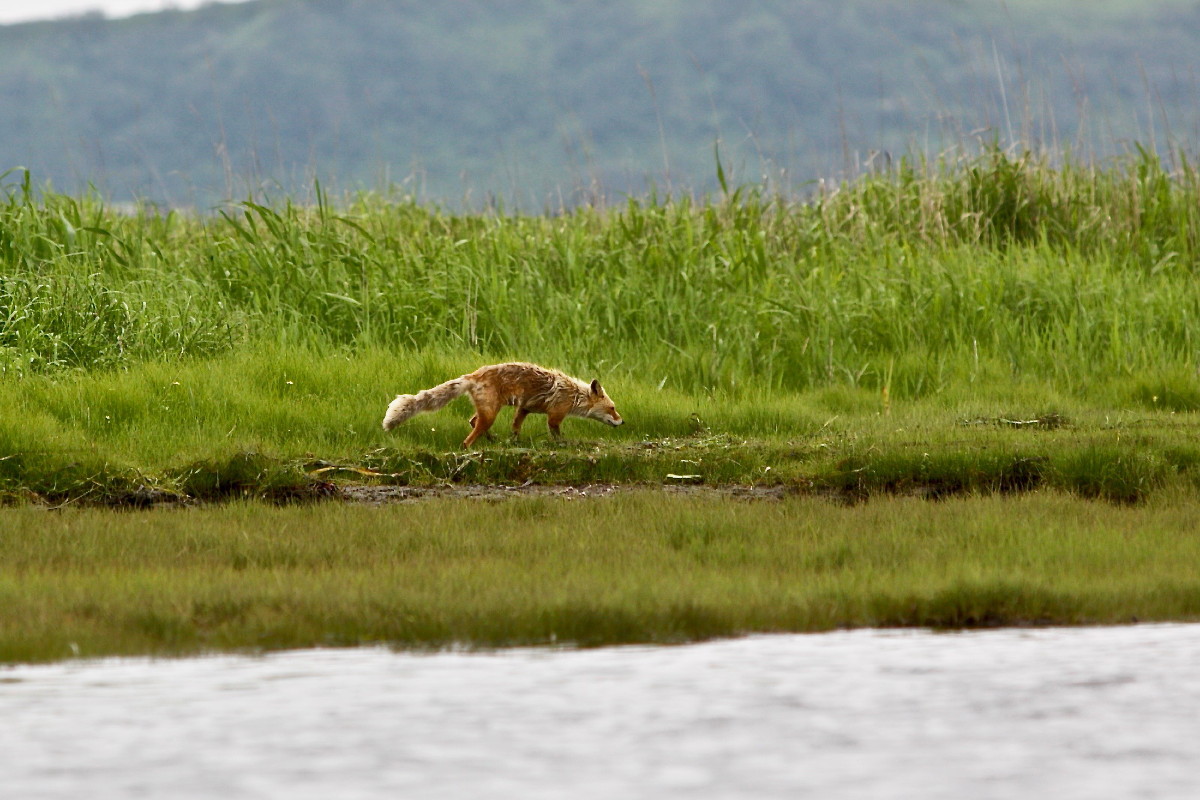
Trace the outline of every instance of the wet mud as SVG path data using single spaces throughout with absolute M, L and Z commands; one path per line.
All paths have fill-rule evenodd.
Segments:
M 798 493 L 795 488 L 781 485 L 765 486 L 744 485 L 716 486 L 694 485 L 618 484 L 607 483 L 578 486 L 548 485 L 527 483 L 520 485 L 466 485 L 456 484 L 420 486 L 368 485 L 363 484 L 337 485 L 334 495 L 346 502 L 373 505 L 412 502 L 438 498 L 491 501 L 499 501 L 523 497 L 550 497 L 571 500 L 600 498 L 636 491 L 660 491 L 666 495 L 686 495 L 752 500 L 776 500 Z

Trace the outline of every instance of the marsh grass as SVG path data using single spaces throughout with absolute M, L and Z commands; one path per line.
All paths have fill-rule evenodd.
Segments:
M 1103 400 L 1122 380 L 1168 378 L 1177 384 L 1164 402 L 1195 403 L 1199 298 L 1194 279 L 1200 235 L 1200 187 L 1194 167 L 1181 155 L 1170 170 L 1145 150 L 1107 165 L 1056 163 L 1035 153 L 984 146 L 975 156 L 901 160 L 894 169 L 839 184 L 820 184 L 807 199 L 780 197 L 746 186 L 717 198 L 646 198 L 608 207 L 583 207 L 540 215 L 454 214 L 393 197 L 365 194 L 333 201 L 318 190 L 316 207 L 247 202 L 212 215 L 113 212 L 97 197 L 75 198 L 35 192 L 28 175 L 10 175 L 0 207 L 0 369 L 15 374 L 130 366 L 166 358 L 207 357 L 266 342 L 328 351 L 382 348 L 421 360 L 430 352 L 472 356 L 466 362 L 511 355 L 651 382 L 685 393 L 815 390 L 830 387 L 886 388 L 894 400 L 937 396 L 962 384 L 989 387 L 1024 378 L 1053 382 L 1061 391 Z
M 1103 167 L 1051 163 L 1033 154 L 985 148 L 973 159 L 901 162 L 895 170 L 816 189 L 803 201 L 738 188 L 718 199 L 647 199 L 541 215 L 455 214 L 371 194 L 315 205 L 245 203 L 211 215 L 113 212 L 98 198 L 35 192 L 28 175 L 7 177 L 0 207 L 0 498 L 16 506 L 0 513 L 0 661 L 384 642 L 405 647 L 685 641 L 757 631 L 799 631 L 863 625 L 1063 624 L 1196 619 L 1200 612 L 1196 502 L 1200 486 L 1197 257 L 1200 197 L 1195 171 L 1182 156 L 1170 171 L 1146 153 Z M 538 360 L 605 384 L 628 423 L 617 430 L 571 419 L 556 442 L 535 417 L 517 442 L 503 437 L 464 453 L 466 400 L 384 434 L 379 425 L 387 401 L 495 360 Z M 788 500 L 754 505 L 644 489 L 582 504 L 541 496 L 494 504 L 438 500 L 376 509 L 332 503 L 277 508 L 238 500 L 331 497 L 339 481 L 398 484 L 664 484 L 674 474 L 710 486 L 778 485 Z M 170 499 L 234 503 L 129 514 L 76 507 L 92 503 L 147 505 Z
M 444 484 L 516 484 L 665 483 L 670 475 L 696 475 L 706 485 L 781 485 L 797 491 L 859 499 L 883 492 L 937 497 L 974 492 L 1008 493 L 1049 487 L 1112 500 L 1137 502 L 1160 490 L 1200 485 L 1200 416 L 1142 405 L 1132 384 L 1124 410 L 1091 405 L 1036 384 L 1013 384 L 993 397 L 946 393 L 934 399 L 885 401 L 879 392 L 860 387 L 834 387 L 802 393 L 685 393 L 629 379 L 608 384 L 628 424 L 615 430 L 583 419 L 566 422 L 562 441 L 549 438 L 544 417 L 532 417 L 516 441 L 507 434 L 508 416 L 503 414 L 493 439 L 468 452 L 459 448 L 471 410 L 466 398 L 386 433 L 379 428 L 384 408 L 395 393 L 429 386 L 472 368 L 464 357 L 426 354 L 409 362 L 382 348 L 341 355 L 322 355 L 301 349 L 274 347 L 201 360 L 146 363 L 123 371 L 74 372 L 0 381 L 0 492 L 10 500 L 37 499 L 50 504 L 85 502 L 138 505 L 165 499 L 206 500 L 248 497 L 288 500 L 329 496 L 337 483 Z
M 379 643 L 415 648 L 686 641 L 756 632 L 809 631 L 858 626 L 964 627 L 985 625 L 1123 623 L 1137 620 L 1190 620 L 1200 617 L 1200 503 L 1171 501 L 1133 507 L 1093 503 L 1051 491 L 1008 499 L 976 497 L 933 503 L 899 497 L 846 508 L 810 497 L 749 504 L 641 491 L 585 501 L 540 497 L 494 503 L 435 500 L 376 509 L 325 505 L 279 509 L 240 502 L 203 510 L 143 512 L 9 510 L 0 544 L 0 662 L 133 653 L 175 655 L 222 649 L 244 650 Z
M 1194 413 L 1200 408 L 1197 266 L 1200 196 L 1195 169 L 1180 155 L 1169 170 L 1145 150 L 1107 165 L 1055 162 L 1034 153 L 984 146 L 975 156 L 901 160 L 893 170 L 817 187 L 803 200 L 725 186 L 721 198 L 646 198 L 538 215 L 456 214 L 373 193 L 333 200 L 318 189 L 316 206 L 247 202 L 208 214 L 113 211 L 98 197 L 37 192 L 28 173 L 13 173 L 0 182 L 0 493 L 61 501 L 144 496 L 145 490 L 201 498 L 318 492 L 331 467 L 377 471 L 393 482 L 650 481 L 672 474 L 700 474 L 707 483 L 777 481 L 846 493 L 1004 491 L 1050 486 L 1128 501 L 1193 480 Z M 549 442 L 535 418 L 517 444 L 500 437 L 476 454 L 459 454 L 464 403 L 382 435 L 380 411 L 395 393 L 425 388 L 494 360 L 541 361 L 605 383 L 632 424 L 614 431 L 571 420 L 564 443 Z M 1051 430 L 1024 424 L 1034 419 L 1067 421 Z

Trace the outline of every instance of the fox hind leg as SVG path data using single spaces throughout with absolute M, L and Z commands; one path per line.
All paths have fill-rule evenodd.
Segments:
M 471 417 L 468 421 L 468 425 L 473 428 L 476 426 L 478 415 L 476 414 Z M 494 438 L 490 432 L 486 432 L 482 435 L 489 441 L 492 441 Z
M 481 409 L 477 409 L 476 413 L 471 419 L 473 428 L 461 445 L 465 448 L 470 447 L 479 437 L 486 434 L 494 422 L 496 415 L 495 411 Z

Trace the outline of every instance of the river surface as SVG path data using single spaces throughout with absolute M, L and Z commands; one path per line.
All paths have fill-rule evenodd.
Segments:
M 947 634 L 918 631 L 868 631 L 754 637 L 675 647 L 625 647 L 593 650 L 527 649 L 485 653 L 407 654 L 377 648 L 297 651 L 261 656 L 219 656 L 174 660 L 118 659 L 0 668 L 0 796 L 7 798 L 273 798 L 690 798 L 1099 798 L 1200 798 L 1200 625 L 1143 625 L 1112 628 L 1008 630 Z

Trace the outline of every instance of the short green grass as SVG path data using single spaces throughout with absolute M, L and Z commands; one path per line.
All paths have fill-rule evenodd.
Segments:
M 755 632 L 810 631 L 859 626 L 966 626 L 1117 623 L 1200 619 L 1200 506 L 1193 495 L 1134 506 L 1099 504 L 1061 493 L 1041 492 L 1010 498 L 972 496 L 940 502 L 895 497 L 849 507 L 814 498 L 740 502 L 643 490 L 587 500 L 540 497 L 493 502 L 436 499 L 380 508 L 334 505 L 279 508 L 240 502 L 203 509 L 119 513 L 96 509 L 49 512 L 32 507 L 6 510 L 0 544 L 0 662 L 127 654 L 182 655 L 208 651 L 383 644 L 407 648 L 690 641 Z
M 424 485 L 447 483 L 523 484 L 664 483 L 681 474 L 710 485 L 747 484 L 783 485 L 802 492 L 857 499 L 881 492 L 941 496 L 965 492 L 1002 492 L 1052 488 L 1118 501 L 1140 501 L 1157 491 L 1200 486 L 1200 416 L 1172 398 L 1170 384 L 1128 384 L 1122 407 L 1091 404 L 1033 382 L 1010 384 L 994 394 L 959 391 L 921 400 L 891 400 L 878 391 L 859 387 L 833 387 L 805 392 L 684 393 L 633 379 L 604 380 L 628 424 L 615 429 L 585 420 L 567 420 L 562 441 L 549 438 L 543 417 L 534 416 L 516 441 L 508 435 L 506 413 L 495 427 L 495 438 L 466 453 L 460 449 L 471 407 L 466 398 L 386 433 L 379 427 L 384 408 L 395 392 L 421 389 L 473 368 L 468 360 L 427 354 L 411 361 L 382 349 L 331 357 L 301 350 L 267 349 L 200 361 L 147 363 L 125 370 L 29 376 L 0 384 L 0 495 L 11 501 L 125 503 L 148 497 L 207 500 L 243 496 L 291 499 L 329 494 L 331 483 L 358 482 Z

